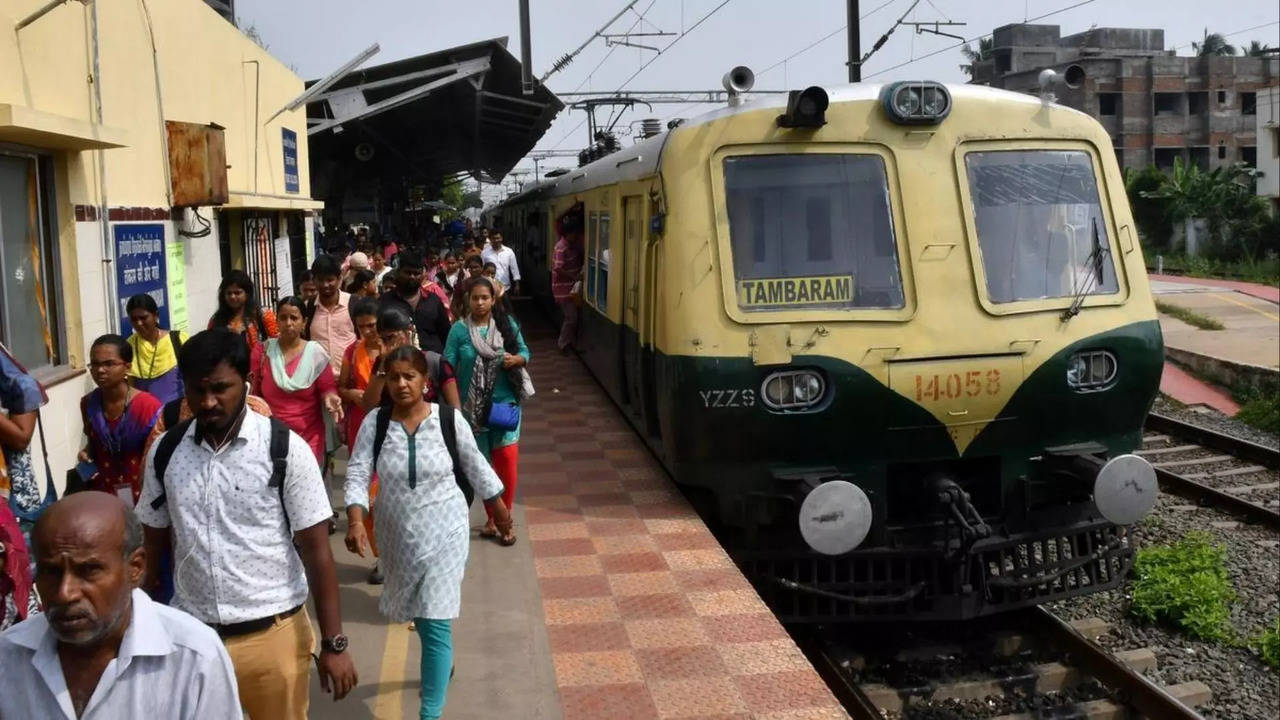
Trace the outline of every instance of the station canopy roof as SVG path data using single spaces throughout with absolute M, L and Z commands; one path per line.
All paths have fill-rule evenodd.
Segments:
M 500 37 L 352 71 L 306 104 L 312 176 L 322 184 L 348 185 L 370 180 L 399 180 L 401 184 L 429 184 L 467 175 L 486 182 L 498 182 L 536 144 L 564 104 L 542 84 L 536 84 L 533 94 L 522 94 L 521 64 L 506 48 L 508 38 Z

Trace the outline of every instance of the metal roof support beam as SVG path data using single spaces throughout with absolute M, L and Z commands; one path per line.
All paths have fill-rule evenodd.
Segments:
M 481 77 L 479 82 L 472 81 L 475 90 L 474 101 L 474 117 L 475 121 L 472 124 L 471 164 L 473 168 L 477 168 L 481 167 L 480 139 L 480 120 L 483 116 L 482 112 L 483 106 L 483 95 L 481 94 L 483 85 L 483 77 Z
M 549 105 L 546 103 L 506 95 L 490 91 L 481 91 L 479 94 L 485 98 L 491 98 L 498 100 L 535 107 L 542 111 Z
M 319 81 L 289 102 L 265 121 L 264 125 L 268 123 L 283 112 L 296 110 L 336 83 L 350 72 L 381 50 L 379 43 L 374 43 L 328 76 Z
M 371 90 L 444 75 L 454 72 L 460 63 L 453 64 L 405 74 L 390 78 L 370 81 L 337 90 L 312 98 L 311 103 L 329 99 L 333 96 L 345 92 Z
M 525 123 L 518 123 L 490 117 L 481 117 L 479 122 L 499 127 L 515 130 L 522 132 L 527 132 L 532 129 L 530 125 Z
M 541 113 L 535 114 L 530 114 L 525 112 L 503 108 L 496 107 L 489 105 L 484 105 L 481 110 L 487 115 L 494 114 L 520 119 L 531 123 L 535 122 L 541 117 Z
M 350 121 L 368 118 L 425 96 L 436 90 L 459 80 L 472 80 L 477 75 L 482 75 L 489 70 L 490 63 L 488 57 L 460 62 L 454 65 L 454 73 L 369 106 L 362 112 L 348 116 L 337 116 L 308 129 L 308 135 L 314 135 Z

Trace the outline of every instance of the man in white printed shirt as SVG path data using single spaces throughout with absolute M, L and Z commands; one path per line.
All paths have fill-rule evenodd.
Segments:
M 112 494 L 82 491 L 55 503 L 42 514 L 33 531 L 38 589 L 47 609 L 0 635 L 0 718 L 87 720 L 134 718 L 157 720 L 242 720 L 232 661 L 214 631 L 185 613 L 154 603 L 138 588 L 146 566 L 138 517 Z
M 145 527 L 149 581 L 156 579 L 160 551 L 172 535 L 175 591 L 174 604 L 213 628 L 222 638 L 233 663 L 242 706 L 251 720 L 303 720 L 307 714 L 310 665 L 315 638 L 304 604 L 311 589 L 323 640 L 317 663 L 322 687 L 340 700 L 356 685 L 357 677 L 342 630 L 336 576 L 328 538 L 329 502 L 314 455 L 300 437 L 286 429 L 279 435 L 273 420 L 246 410 L 249 351 L 242 337 L 223 328 L 197 333 L 184 343 L 178 361 L 193 419 L 169 430 L 148 452 L 137 513 Z M 275 437 L 285 441 L 284 467 L 278 475 L 270 447 Z M 163 474 L 157 472 L 157 458 L 165 448 L 172 448 Z
M 505 246 L 502 233 L 499 229 L 493 229 L 489 234 L 489 244 L 482 252 L 482 260 L 486 263 L 492 262 L 496 267 L 496 278 L 503 288 L 510 289 L 514 295 L 518 295 L 521 276 L 519 271 L 517 259 L 514 252 L 510 248 Z

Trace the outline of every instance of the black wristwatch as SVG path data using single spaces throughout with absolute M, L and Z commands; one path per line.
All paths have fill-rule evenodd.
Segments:
M 323 638 L 321 644 L 323 650 L 331 653 L 340 654 L 346 651 L 349 645 L 348 637 L 342 634 L 337 634 L 330 638 Z

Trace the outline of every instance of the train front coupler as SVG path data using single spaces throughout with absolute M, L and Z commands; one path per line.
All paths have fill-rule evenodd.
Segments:
M 964 557 L 976 541 L 992 536 L 992 530 L 972 504 L 969 493 L 953 480 L 941 475 L 934 478 L 930 485 L 934 493 L 936 506 L 944 518 L 942 529 L 944 547 L 950 547 L 953 530 L 958 541 L 958 546 L 953 558 Z

